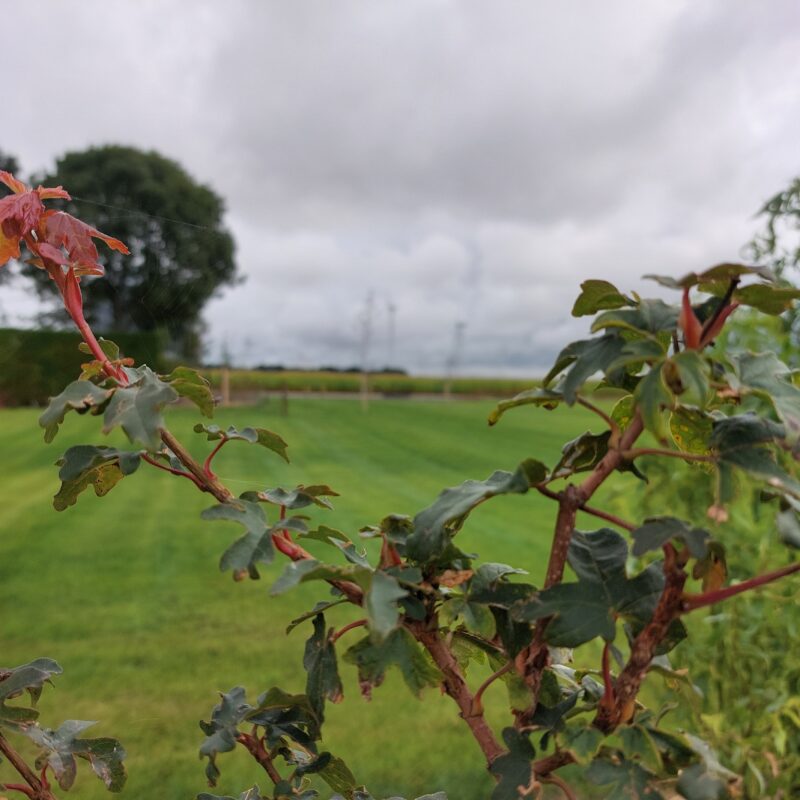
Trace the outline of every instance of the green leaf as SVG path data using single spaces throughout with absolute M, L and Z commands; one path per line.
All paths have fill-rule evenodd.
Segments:
M 369 628 L 373 638 L 379 641 L 385 639 L 397 626 L 400 611 L 396 602 L 409 593 L 399 585 L 396 579 L 382 571 L 378 571 L 373 574 L 370 586 L 365 595 L 364 604 L 369 622 Z
M 499 402 L 488 418 L 488 423 L 491 427 L 496 424 L 505 412 L 513 408 L 525 405 L 532 405 L 541 406 L 549 410 L 556 408 L 563 399 L 561 393 L 552 390 L 540 388 L 536 388 L 521 392 L 514 397 L 510 399 Z
M 0 667 L 0 727 L 6 726 L 16 729 L 18 725 L 33 722 L 38 716 L 38 712 L 32 708 L 17 706 L 7 706 L 7 701 L 13 699 L 22 693 L 27 692 L 30 697 L 31 704 L 35 705 L 41 693 L 44 683 L 49 681 L 53 676 L 61 674 L 62 670 L 58 663 L 50 659 L 40 658 L 29 663 L 11 668 Z
M 800 290 L 792 287 L 779 287 L 766 284 L 754 284 L 740 288 L 735 291 L 732 299 L 742 305 L 755 308 L 763 313 L 771 315 L 779 315 L 791 309 L 796 299 L 800 298 Z
M 252 444 L 257 444 L 276 453 L 288 463 L 289 459 L 287 453 L 288 445 L 279 435 L 266 429 L 249 427 L 243 428 L 240 432 L 233 425 L 223 431 L 218 425 L 206 425 L 198 422 L 193 429 L 196 433 L 206 433 L 208 441 L 218 440 L 222 438 L 245 441 Z
M 343 689 L 339 675 L 335 650 L 327 630 L 323 613 L 319 613 L 314 618 L 312 636 L 306 641 L 303 663 L 304 668 L 307 672 L 306 693 L 310 704 L 320 724 L 324 721 L 324 707 L 326 699 L 334 703 L 341 702 L 343 695 Z
M 652 368 L 642 379 L 637 386 L 634 395 L 636 405 L 640 410 L 645 427 L 662 443 L 666 442 L 667 435 L 663 412 L 664 408 L 671 408 L 673 404 L 673 398 L 664 380 L 663 363 Z
M 753 275 L 770 282 L 775 280 L 773 273 L 765 267 L 756 267 L 733 263 L 724 263 L 715 266 L 701 273 L 690 273 L 677 280 L 669 276 L 662 276 L 649 274 L 642 277 L 653 280 L 665 287 L 676 289 L 690 288 L 699 284 L 729 283 L 733 279 L 748 275 Z M 705 291 L 712 287 L 704 287 Z
M 498 757 L 491 763 L 489 770 L 497 778 L 498 782 L 491 795 L 491 800 L 519 800 L 520 796 L 519 787 L 528 787 L 532 779 L 532 761 L 535 756 L 535 751 L 529 740 L 529 734 L 522 733 L 510 727 L 503 730 L 502 735 L 508 752 Z
M 125 476 L 134 473 L 140 464 L 140 456 L 139 452 L 122 451 L 115 448 L 100 446 L 79 445 L 68 449 L 56 463 L 60 467 L 59 477 L 62 482 L 59 492 L 55 495 L 53 503 L 56 510 L 60 511 L 74 504 L 83 490 L 92 485 L 97 496 L 104 496 Z
M 770 444 L 783 438 L 783 426 L 748 413 L 714 421 L 710 444 L 717 449 L 722 467 L 729 465 L 734 466 L 765 481 L 772 487 L 780 491 L 800 497 L 800 483 L 779 466 L 772 451 L 763 445 Z
M 635 308 L 620 308 L 616 310 L 608 311 L 598 316 L 591 328 L 591 333 L 610 328 L 618 328 L 644 334 L 654 335 L 664 332 L 670 332 L 676 330 L 679 311 L 677 306 L 669 305 L 658 299 L 651 300 L 641 300 L 637 303 Z
M 704 407 L 709 393 L 709 380 L 710 370 L 707 362 L 696 350 L 684 350 L 671 358 L 667 363 L 672 364 L 676 371 L 678 380 L 675 385 L 669 384 L 673 393 L 682 397 L 682 402 L 692 401 L 700 407 Z
M 687 800 L 726 800 L 729 796 L 725 784 L 706 770 L 704 764 L 694 764 L 681 771 L 676 787 L 677 791 Z
M 669 418 L 669 430 L 672 438 L 679 450 L 694 455 L 707 456 L 711 454 L 710 443 L 713 426 L 713 418 L 708 414 L 696 408 L 681 405 L 671 412 Z M 688 460 L 685 462 L 696 468 L 710 473 L 715 469 L 711 463 Z
M 567 726 L 561 733 L 559 739 L 566 749 L 570 749 L 579 764 L 584 764 L 593 759 L 605 737 L 598 729 L 584 722 L 579 722 L 571 726 Z
M 125 751 L 117 740 L 109 738 L 83 739 L 78 738 L 79 734 L 96 723 L 87 721 L 67 720 L 56 730 L 44 729 L 34 725 L 23 732 L 44 751 L 37 759 L 36 765 L 40 770 L 46 764 L 56 778 L 61 789 L 68 790 L 74 783 L 77 768 L 75 756 L 88 760 L 94 772 L 103 782 L 109 791 L 118 792 L 122 790 L 126 780 L 126 774 L 123 762 Z
M 558 388 L 569 406 L 575 403 L 578 392 L 588 378 L 598 372 L 604 372 L 620 355 L 626 343 L 625 339 L 617 333 L 613 332 L 600 337 L 573 342 L 561 351 L 554 366 L 545 378 L 542 385 L 546 388 L 557 375 L 568 369 L 566 375 Z
M 253 493 L 261 501 L 284 507 L 293 510 L 303 508 L 313 504 L 323 508 L 332 509 L 332 504 L 325 498 L 339 496 L 337 492 L 326 485 L 314 485 L 306 487 L 301 485 L 288 491 L 280 487 Z
M 617 401 L 613 407 L 610 414 L 611 419 L 617 424 L 621 432 L 625 431 L 632 421 L 635 414 L 635 403 L 633 394 L 627 394 Z
M 772 404 L 780 420 L 784 423 L 786 440 L 793 445 L 800 437 L 800 389 L 791 382 L 791 370 L 772 352 L 755 354 L 746 352 L 730 358 L 736 373 L 736 380 L 731 382 L 742 393 L 755 395 Z
M 258 580 L 259 576 L 257 563 L 271 563 L 274 555 L 272 540 L 273 529 L 269 527 L 263 510 L 258 503 L 240 499 L 234 499 L 204 510 L 201 514 L 203 520 L 220 520 L 237 522 L 245 528 L 246 533 L 229 546 L 220 558 L 220 571 L 233 570 L 233 578 L 239 580 L 246 575 Z M 290 524 L 291 520 L 284 520 L 280 522 L 281 528 L 292 528 L 295 523 Z
M 657 777 L 636 762 L 627 760 L 613 761 L 602 758 L 597 758 L 591 762 L 585 774 L 589 781 L 600 786 L 612 785 L 611 792 L 607 796 L 608 800 L 664 800 L 663 795 L 650 784 Z
M 212 419 L 214 412 L 214 399 L 209 382 L 196 370 L 181 366 L 175 368 L 169 375 L 162 378 L 165 382 L 170 384 L 178 394 L 195 404 L 204 416 Z
M 593 434 L 588 431 L 563 445 L 561 458 L 554 468 L 552 473 L 553 477 L 565 477 L 572 474 L 593 469 L 602 459 L 606 455 L 611 431 L 606 431 L 600 434 Z
M 324 564 L 314 559 L 307 559 L 287 564 L 282 573 L 270 589 L 270 594 L 279 595 L 301 583 L 318 580 L 338 580 L 351 581 L 358 584 L 363 589 L 368 589 L 371 581 L 372 571 L 356 565 L 341 566 Z
M 327 784 L 334 791 L 340 793 L 347 798 L 354 798 L 354 791 L 357 787 L 357 782 L 353 774 L 344 761 L 337 757 L 332 757 L 328 762 L 323 769 L 319 770 L 318 774 Z
M 238 732 L 237 726 L 253 711 L 253 707 L 246 701 L 246 694 L 243 687 L 235 687 L 227 693 L 220 693 L 221 701 L 213 708 L 210 722 L 200 722 L 201 730 L 207 735 L 200 747 L 200 756 L 209 758 L 206 773 L 210 786 L 215 786 L 219 773 L 216 763 L 217 754 L 231 751 L 235 749 Z
M 98 343 L 102 351 L 110 361 L 116 361 L 120 359 L 120 350 L 119 346 L 110 340 L 100 337 Z M 79 351 L 85 354 L 94 356 L 94 354 L 89 346 L 86 342 L 81 341 L 78 346 Z
M 457 487 L 446 489 L 441 493 L 433 505 L 417 514 L 413 522 L 414 531 L 407 539 L 407 556 L 418 562 L 425 562 L 435 559 L 444 551 L 451 539 L 463 525 L 472 509 L 489 498 L 503 494 L 514 493 L 519 494 L 527 492 L 531 484 L 527 470 L 521 465 L 514 473 L 497 471 L 484 481 L 467 480 Z
M 130 383 L 126 386 L 120 386 L 114 392 L 105 410 L 103 433 L 109 433 L 116 425 L 121 427 L 132 443 L 140 443 L 153 452 L 160 448 L 160 436 L 164 423 L 161 411 L 165 405 L 178 399 L 178 393 L 168 384 L 161 381 L 155 373 L 147 367 L 141 367 L 137 369 L 124 369 Z
M 467 597 L 460 595 L 449 598 L 443 603 L 440 609 L 440 620 L 445 624 L 450 625 L 461 619 L 468 630 L 478 634 L 487 639 L 491 639 L 495 636 L 496 628 L 494 617 L 488 607 L 479 603 L 469 601 Z
M 612 284 L 604 280 L 591 279 L 581 283 L 581 293 L 575 301 L 571 314 L 576 317 L 591 315 L 601 310 L 618 308 L 627 305 L 633 305 L 633 301 L 624 295 Z
M 69 384 L 60 394 L 50 400 L 48 406 L 39 419 L 39 425 L 45 429 L 45 441 L 49 443 L 54 439 L 67 413 L 72 410 L 82 413 L 89 411 L 94 414 L 100 413 L 104 405 L 114 393 L 114 389 L 104 389 L 88 381 L 79 380 Z
M 634 556 L 640 556 L 651 550 L 660 550 L 669 540 L 676 539 L 688 547 L 690 555 L 694 558 L 703 558 L 706 554 L 711 536 L 709 532 L 703 529 L 692 527 L 683 521 L 672 517 L 665 516 L 647 519 L 642 525 L 631 534 L 634 541 L 632 552 Z
M 382 683 L 387 669 L 393 665 L 399 668 L 409 689 L 418 697 L 425 687 L 439 685 L 443 679 L 440 672 L 408 631 L 403 628 L 397 628 L 384 640 L 380 642 L 373 641 L 369 636 L 356 643 L 344 655 L 344 660 L 357 666 L 362 693 L 369 697 L 372 688 Z

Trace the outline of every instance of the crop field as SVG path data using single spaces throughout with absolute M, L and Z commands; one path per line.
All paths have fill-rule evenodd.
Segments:
M 204 789 L 203 767 L 196 753 L 202 737 L 197 720 L 207 719 L 220 691 L 242 684 L 253 698 L 275 684 L 295 693 L 303 691 L 302 649 L 311 628 L 301 626 L 289 636 L 290 656 L 272 645 L 284 639 L 287 623 L 329 594 L 322 584 L 305 585 L 286 595 L 271 598 L 268 588 L 283 568 L 281 562 L 264 569 L 261 580 L 236 583 L 217 569 L 218 557 L 241 530 L 231 523 L 201 521 L 199 513 L 214 502 L 187 482 L 143 465 L 103 499 L 86 492 L 72 509 L 55 513 L 49 500 L 59 486 L 53 462 L 69 444 L 103 443 L 98 420 L 70 415 L 53 445 L 44 445 L 35 410 L 7 410 L 0 413 L 3 523 L 0 538 L 0 663 L 13 666 L 43 655 L 57 659 L 65 672 L 40 700 L 43 724 L 57 726 L 57 715 L 100 721 L 95 735 L 120 735 L 128 753 L 129 782 L 124 795 L 135 798 L 190 798 Z M 278 402 L 218 411 L 216 423 L 267 426 L 289 441 L 292 463 L 287 466 L 271 453 L 233 441 L 214 462 L 218 474 L 234 491 L 323 482 L 340 492 L 334 512 L 319 510 L 313 518 L 351 534 L 391 512 L 413 514 L 430 504 L 441 489 L 469 478 L 484 478 L 497 468 L 512 469 L 525 457 L 534 456 L 553 463 L 564 441 L 597 424 L 589 412 L 523 409 L 508 414 L 495 429 L 484 422 L 493 402 L 466 401 L 454 403 L 388 400 L 373 403 L 365 414 L 354 399 L 292 399 L 288 416 L 280 416 Z M 491 783 L 479 752 L 449 699 L 429 690 L 417 701 L 392 672 L 368 704 L 360 697 L 353 667 L 341 662 L 341 653 L 361 636 L 356 630 L 339 640 L 340 667 L 345 685 L 345 702 L 328 708 L 323 746 L 344 756 L 354 773 L 378 797 L 447 790 L 452 800 L 486 800 Z M 497 498 L 477 509 L 460 535 L 460 546 L 487 559 L 530 568 L 535 583 L 543 574 L 553 518 L 552 503 L 536 494 Z M 220 756 L 222 778 L 216 793 L 235 795 L 265 777 L 244 752 Z M 170 426 L 201 457 L 208 444 L 190 430 L 196 416 L 186 408 L 169 415 Z M 99 782 L 84 769 L 75 791 L 88 800 L 107 796 Z M 490 719 L 501 722 L 506 692 L 498 681 L 487 694 Z M 329 624 L 339 627 L 358 617 L 352 609 L 342 605 L 329 613 Z M 476 671 L 468 679 L 477 683 L 487 674 Z M 339 742 L 358 742 L 345 752 Z M 319 554 L 334 558 L 324 544 Z M 583 528 L 598 527 L 584 518 Z
M 529 388 L 536 382 L 532 379 L 519 379 L 460 377 L 449 380 L 445 377 L 404 375 L 399 373 L 373 373 L 368 376 L 369 391 L 378 394 L 396 395 L 421 394 L 442 394 L 449 390 L 452 395 L 489 396 L 507 397 Z M 286 390 L 292 392 L 330 392 L 355 393 L 362 390 L 362 377 L 360 373 L 324 371 L 268 371 L 233 369 L 228 373 L 232 392 L 277 392 Z M 203 371 L 217 389 L 221 384 L 221 370 L 210 369 Z

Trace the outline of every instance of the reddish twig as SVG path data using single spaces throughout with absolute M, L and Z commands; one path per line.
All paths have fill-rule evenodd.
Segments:
M 242 744 L 267 773 L 271 781 L 276 785 L 283 780 L 274 765 L 273 760 L 269 753 L 264 746 L 262 740 L 252 735 L 240 733 L 237 737 L 237 741 Z
M 717 460 L 714 456 L 690 453 L 681 451 L 658 448 L 638 448 L 622 452 L 626 460 L 631 460 L 643 456 L 660 456 L 678 458 L 688 461 L 698 462 L 715 463 Z
M 681 607 L 682 612 L 689 612 L 718 603 L 742 593 L 768 584 L 796 572 L 800 571 L 800 561 L 782 568 L 760 575 L 730 586 L 700 594 L 693 595 L 689 594 L 683 596 Z
M 359 627 L 367 626 L 368 622 L 367 619 L 360 619 L 346 625 L 331 635 L 329 640 L 332 645 L 343 635 L 349 631 Z
M 611 431 L 613 437 L 619 437 L 620 433 L 619 427 L 616 421 L 611 418 L 608 414 L 601 409 L 580 396 L 577 396 L 576 401 L 578 404 L 589 410 L 597 415 L 607 424 Z
M 141 456 L 143 460 L 155 467 L 171 474 L 186 478 L 192 481 L 196 486 L 202 490 L 204 490 L 204 488 L 196 478 L 191 474 L 185 471 L 176 469 L 160 462 L 147 453 L 142 453 Z
M 211 464 L 213 459 L 219 451 L 230 439 L 226 436 L 224 434 L 218 443 L 204 461 L 203 470 L 210 479 L 216 479 L 216 475 L 211 468 Z
M 17 784 L 6 784 L 6 788 L 11 788 L 26 794 L 34 800 L 57 800 L 50 791 L 49 786 L 44 785 L 40 779 L 5 737 L 0 732 L 0 751 L 11 765 L 24 780 L 28 786 Z

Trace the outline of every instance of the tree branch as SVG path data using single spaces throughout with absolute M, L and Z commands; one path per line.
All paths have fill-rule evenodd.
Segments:
M 461 716 L 467 724 L 484 755 L 489 766 L 505 751 L 497 741 L 493 732 L 482 714 L 473 714 L 474 698 L 467 685 L 459 666 L 452 653 L 439 635 L 435 618 L 425 623 L 411 623 L 407 626 L 417 640 L 425 647 L 444 677 L 444 690 L 458 705 Z
M 255 736 L 247 734 L 238 734 L 237 741 L 242 744 L 267 773 L 272 783 L 276 785 L 283 780 L 275 767 L 271 757 L 261 741 Z
M 580 405 L 596 414 L 607 424 L 611 431 L 613 437 L 619 437 L 620 433 L 619 427 L 616 421 L 611 418 L 608 414 L 598 407 L 591 403 L 581 396 L 576 396 L 576 402 Z
M 193 475 L 187 472 L 173 468 L 161 463 L 147 453 L 142 453 L 141 456 L 143 460 L 155 467 L 171 474 L 186 478 L 192 481 L 196 487 L 204 491 L 205 489 Z
M 716 463 L 717 459 L 713 456 L 689 453 L 681 451 L 658 448 L 637 448 L 623 452 L 624 459 L 631 460 L 643 456 L 660 456 L 678 458 L 689 461 L 712 463 Z
M 682 612 L 688 612 L 712 605 L 742 593 L 770 583 L 796 572 L 800 571 L 800 562 L 795 562 L 787 566 L 714 591 L 692 595 L 684 595 L 681 608 Z
M 668 545 L 664 548 L 665 552 L 664 570 L 665 578 L 665 586 L 651 620 L 642 630 L 634 640 L 628 661 L 613 685 L 613 702 L 600 704 L 593 722 L 594 726 L 605 733 L 609 733 L 632 716 L 636 697 L 658 646 L 664 639 L 671 624 L 681 614 L 683 599 L 683 589 L 687 576 L 677 562 L 677 555 L 674 548 Z
M 174 454 L 181 463 L 198 481 L 201 489 L 211 494 L 221 503 L 227 502 L 233 498 L 232 493 L 214 477 L 207 475 L 202 467 L 191 455 L 177 438 L 166 429 L 161 429 L 161 440 Z

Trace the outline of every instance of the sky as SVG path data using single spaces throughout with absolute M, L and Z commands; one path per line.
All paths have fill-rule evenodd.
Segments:
M 568 314 L 581 281 L 595 276 L 616 282 L 621 290 L 655 291 L 638 279 L 645 272 L 678 275 L 742 257 L 742 248 L 760 225 L 755 216 L 762 203 L 800 172 L 800 5 L 794 0 L 671 0 L 545 3 L 502 0 L 291 0 L 72 0 L 30 0 L 3 6 L 5 73 L 0 148 L 18 158 L 25 174 L 49 169 L 63 152 L 109 143 L 130 145 L 167 154 L 224 197 L 243 284 L 222 291 L 205 310 L 207 353 L 211 361 L 227 350 L 239 364 L 348 365 L 360 363 L 365 321 L 369 319 L 368 366 L 379 369 L 390 361 L 415 372 L 442 373 L 455 358 L 458 374 L 540 374 L 564 344 L 585 334 L 587 323 Z M 0 310 L 10 321 L 28 323 L 35 308 L 31 288 L 20 282 L 0 290 Z

